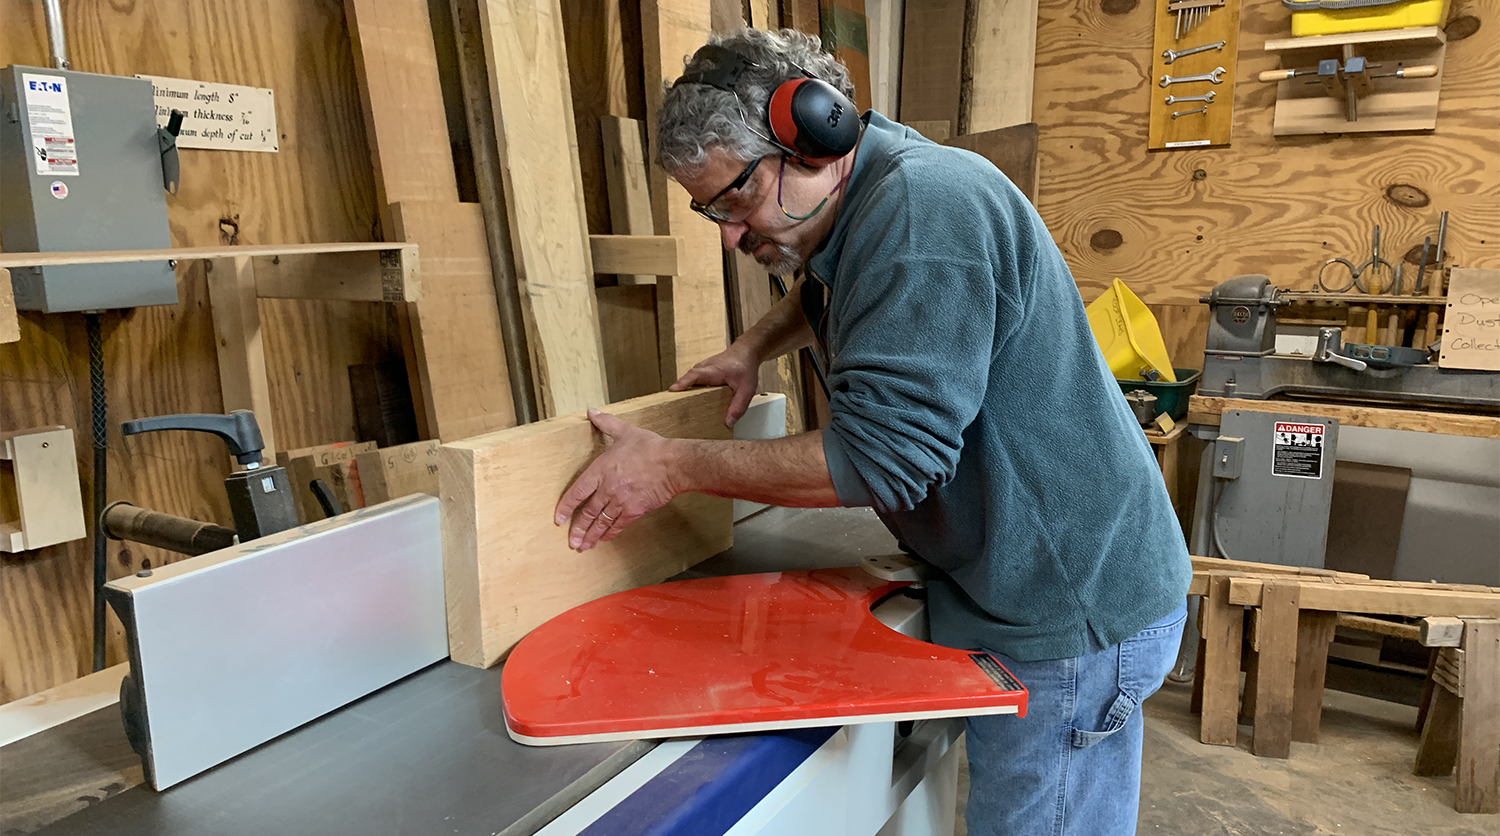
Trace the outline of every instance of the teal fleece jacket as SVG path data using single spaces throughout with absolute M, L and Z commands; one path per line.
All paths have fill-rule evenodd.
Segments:
M 928 588 L 932 640 L 951 647 L 994 650 L 1025 661 L 1067 658 L 1101 650 L 1129 638 L 1184 602 L 1192 565 L 1152 452 L 1095 345 L 1072 274 L 1033 206 L 1003 174 L 976 153 L 937 145 L 871 111 L 836 223 L 808 264 L 807 275 L 829 288 L 820 336 L 829 354 L 830 422 L 823 435 L 825 455 L 842 505 L 869 505 L 916 556 L 938 568 Z

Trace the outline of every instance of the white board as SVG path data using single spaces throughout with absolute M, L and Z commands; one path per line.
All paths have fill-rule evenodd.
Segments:
M 138 78 L 152 81 L 157 126 L 166 126 L 173 110 L 183 111 L 185 116 L 176 142 L 180 148 L 273 152 L 279 150 L 273 90 L 253 87 L 137 74 Z

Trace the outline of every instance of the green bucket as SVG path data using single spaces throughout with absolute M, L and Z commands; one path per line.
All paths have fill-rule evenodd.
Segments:
M 1181 421 L 1187 414 L 1190 398 L 1196 390 L 1201 374 L 1198 370 L 1173 367 L 1177 382 L 1116 379 L 1123 394 L 1138 390 L 1144 390 L 1156 396 L 1158 414 L 1165 413 L 1175 421 Z

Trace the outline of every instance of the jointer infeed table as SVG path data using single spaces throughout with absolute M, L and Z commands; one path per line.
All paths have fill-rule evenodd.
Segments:
M 130 750 L 113 703 L 0 748 L 0 781 L 6 788 L 0 816 L 4 833 L 232 836 L 270 833 L 395 834 L 754 833 L 951 833 L 961 719 L 892 722 L 667 741 L 625 741 L 536 748 L 515 743 L 506 732 L 500 688 L 504 665 L 483 671 L 444 660 L 161 792 L 140 785 L 139 761 Z M 894 542 L 872 515 L 854 511 L 802 512 L 774 508 L 740 525 L 740 545 L 688 573 L 694 577 L 759 571 L 851 565 L 863 555 L 894 552 Z M 924 619 L 918 599 L 896 600 L 882 620 L 916 630 Z M 804 543 L 837 543 L 808 554 Z

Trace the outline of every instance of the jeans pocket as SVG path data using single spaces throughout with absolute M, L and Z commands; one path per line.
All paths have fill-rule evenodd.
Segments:
M 1102 731 L 1089 731 L 1071 728 L 1071 744 L 1076 749 L 1086 749 L 1104 740 L 1125 726 L 1130 717 L 1138 707 L 1138 703 L 1125 693 L 1121 692 L 1116 697 L 1105 717 Z
M 1114 699 L 1104 717 L 1099 731 L 1071 728 L 1072 745 L 1079 750 L 1093 746 L 1123 728 L 1144 700 L 1156 691 L 1175 663 L 1186 611 L 1179 611 L 1121 643 L 1118 648 Z

